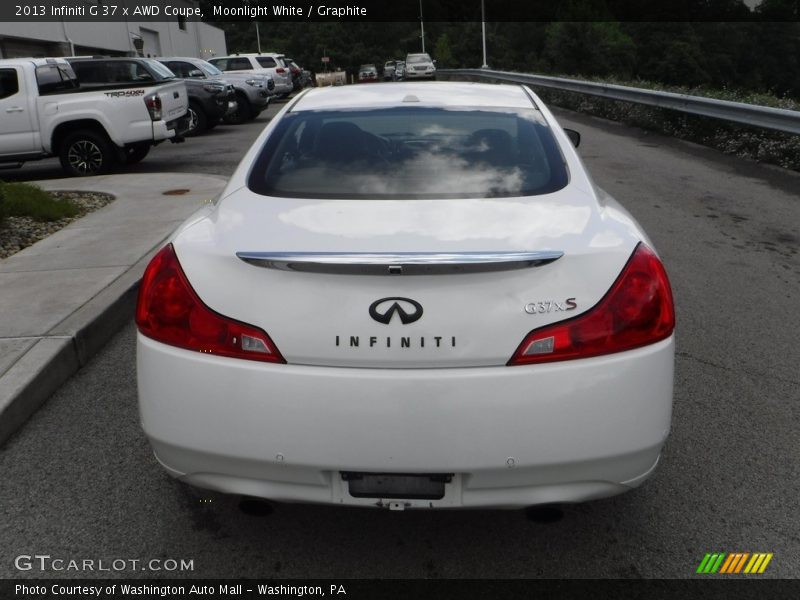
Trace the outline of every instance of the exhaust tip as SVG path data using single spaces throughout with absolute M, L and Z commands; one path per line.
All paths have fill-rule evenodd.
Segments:
M 240 499 L 239 506 L 240 511 L 250 516 L 262 517 L 267 516 L 273 513 L 274 509 L 271 503 L 265 499 L 249 497 L 244 497 Z
M 555 523 L 563 519 L 564 513 L 560 506 L 556 505 L 538 505 L 529 507 L 525 510 L 528 521 L 545 524 Z

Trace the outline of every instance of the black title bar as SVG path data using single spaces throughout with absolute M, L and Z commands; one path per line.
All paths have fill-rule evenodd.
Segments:
M 476 22 L 482 20 L 481 0 L 320 0 L 274 0 L 3 0 L 0 4 L 0 21 L 64 21 L 68 22 L 149 21 L 172 21 L 180 19 L 211 22 L 248 22 L 252 20 L 286 22 L 320 21 L 329 22 L 355 21 L 366 22 L 392 21 L 407 22 L 417 21 Z M 621 21 L 796 21 L 800 19 L 800 1 L 767 2 L 752 10 L 741 0 L 664 0 L 658 3 L 635 0 L 484 0 L 485 20 L 490 22 Z

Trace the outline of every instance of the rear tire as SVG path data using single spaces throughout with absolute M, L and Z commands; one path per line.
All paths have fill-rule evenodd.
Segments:
M 233 124 L 241 124 L 254 118 L 253 111 L 248 100 L 244 94 L 237 94 L 237 107 L 236 111 L 225 116 L 223 119 L 226 123 Z
M 115 165 L 117 156 L 113 145 L 104 133 L 89 130 L 71 132 L 61 141 L 59 149 L 59 158 L 63 169 L 69 176 L 90 176 L 108 173 Z

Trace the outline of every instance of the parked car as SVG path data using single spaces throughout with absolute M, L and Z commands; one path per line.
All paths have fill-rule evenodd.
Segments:
M 528 87 L 456 82 L 308 89 L 260 134 L 214 205 L 204 206 L 173 234 L 144 271 L 136 312 L 140 421 L 162 467 L 185 483 L 220 491 L 281 500 L 390 508 L 509 507 L 588 500 L 614 495 L 638 486 L 653 473 L 670 428 L 674 361 L 674 307 L 667 273 L 642 228 L 626 210 L 591 180 L 567 133 Z
M 0 60 L 0 113 L 3 117 L 0 133 L 0 162 L 4 167 L 21 165 L 25 162 L 57 155 L 65 172 L 74 176 L 105 174 L 120 162 L 134 163 L 142 160 L 153 146 L 167 140 L 181 142 L 188 125 L 187 113 L 188 101 L 186 87 L 183 82 L 170 77 L 171 73 L 158 62 L 154 70 L 163 69 L 164 77 L 158 80 L 152 76 L 147 59 L 126 59 L 93 63 L 92 78 L 83 70 L 84 62 L 79 67 L 86 77 L 80 82 L 71 63 L 61 58 Z
M 404 78 L 407 80 L 422 79 L 435 79 L 435 74 L 436 70 L 435 63 L 427 53 L 407 54 Z
M 275 88 L 275 94 L 279 97 L 288 96 L 293 90 L 291 74 L 283 61 L 283 55 L 273 53 L 251 54 L 238 54 L 225 57 L 216 57 L 209 60 L 209 62 L 227 74 L 233 72 L 245 72 L 269 75 L 274 80 Z
M 397 61 L 395 66 L 394 77 L 393 77 L 395 81 L 402 81 L 405 76 L 405 71 L 406 65 L 404 61 Z
M 378 73 L 376 68 L 374 64 L 363 64 L 359 66 L 358 77 L 359 82 L 374 82 L 378 81 Z
M 240 73 L 234 72 L 224 73 L 210 63 L 202 59 L 187 57 L 165 57 L 158 59 L 179 76 L 190 79 L 224 83 L 233 86 L 235 97 L 236 106 L 222 117 L 225 122 L 235 124 L 241 123 L 255 118 L 269 106 L 270 100 L 274 92 L 274 82 L 268 74 L 257 75 L 252 73 Z
M 188 111 L 189 125 L 186 135 L 191 136 L 215 127 L 224 116 L 236 110 L 236 96 L 233 86 L 222 80 L 217 81 L 203 80 L 203 78 L 193 78 L 189 75 L 189 71 L 177 63 L 173 63 L 177 70 L 173 69 L 161 59 L 156 59 L 176 75 L 174 76 L 183 81 L 187 88 L 189 102 Z
M 383 77 L 384 81 L 391 81 L 395 79 L 395 75 L 396 65 L 397 61 L 389 60 L 384 64 L 383 73 Z

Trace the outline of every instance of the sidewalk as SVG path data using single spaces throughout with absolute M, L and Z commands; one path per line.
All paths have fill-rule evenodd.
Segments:
M 170 173 L 150 173 L 63 179 L 35 182 L 44 189 L 106 192 L 117 197 L 112 203 L 76 221 L 45 239 L 0 262 L 0 445 L 6 440 L 73 374 L 91 358 L 133 315 L 139 280 L 150 258 L 174 229 L 205 202 L 214 199 L 227 182 L 223 177 Z M 166 190 L 189 190 L 181 195 L 165 195 Z

